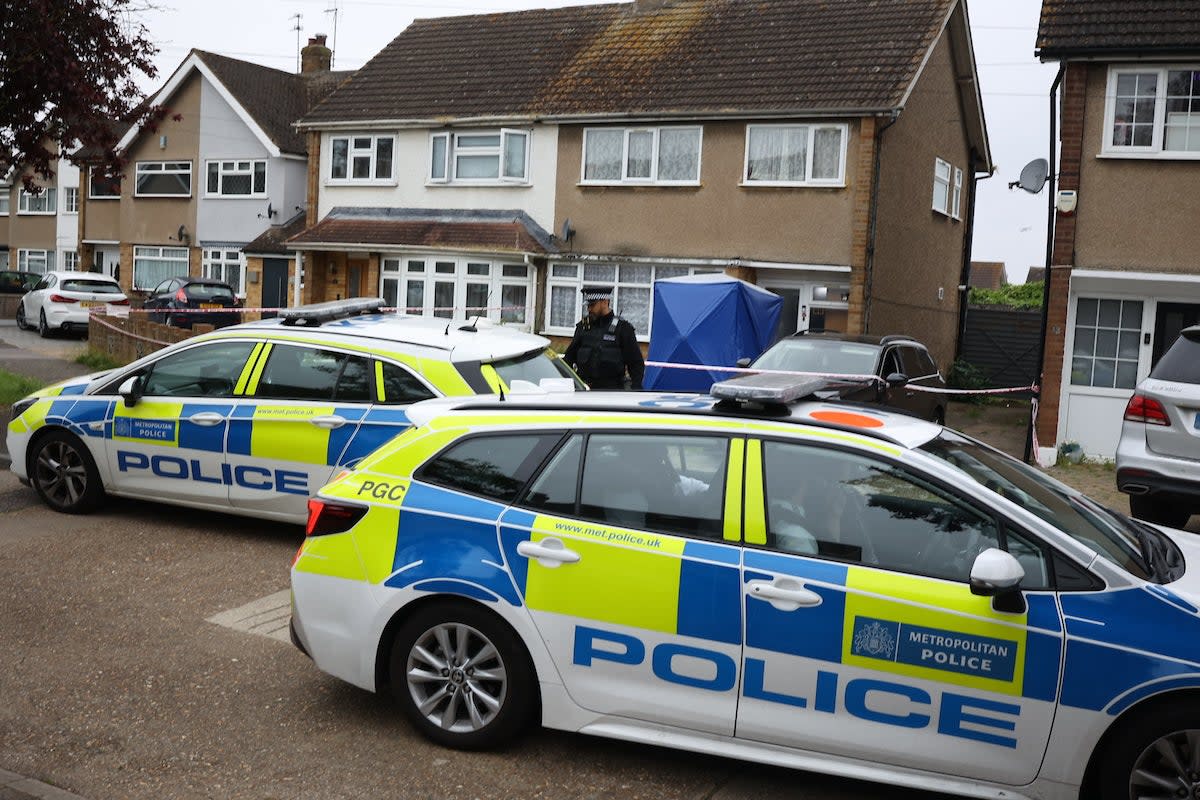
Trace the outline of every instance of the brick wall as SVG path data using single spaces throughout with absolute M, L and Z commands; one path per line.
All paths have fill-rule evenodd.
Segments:
M 852 236 L 850 292 L 846 333 L 864 333 L 866 316 L 866 291 L 865 276 L 868 240 L 870 235 L 870 208 L 875 158 L 877 119 L 865 116 L 862 121 L 859 133 L 858 159 L 853 166 L 855 174 L 852 184 L 856 187 L 852 220 Z
M 123 317 L 94 315 L 89 319 L 88 338 L 88 347 L 91 352 L 102 354 L 120 365 L 124 365 L 156 351 L 167 345 L 213 330 L 212 326 L 196 324 L 191 330 L 153 323 L 140 314 Z

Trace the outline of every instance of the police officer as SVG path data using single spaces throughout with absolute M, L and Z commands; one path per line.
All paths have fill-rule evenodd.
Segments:
M 587 315 L 575 328 L 573 339 L 565 354 L 565 359 L 591 388 L 597 390 L 621 390 L 626 388 L 626 373 L 628 373 L 629 389 L 641 391 L 644 371 L 643 357 L 632 324 L 616 316 L 611 309 L 612 287 L 587 286 L 582 289 L 583 299 L 587 306 Z

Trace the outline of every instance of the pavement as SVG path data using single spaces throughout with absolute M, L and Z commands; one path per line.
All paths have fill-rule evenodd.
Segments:
M 27 777 L 0 768 L 0 800 L 85 800 L 80 796 Z

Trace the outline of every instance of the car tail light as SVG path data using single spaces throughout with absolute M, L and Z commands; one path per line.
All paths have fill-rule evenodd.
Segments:
M 1130 399 L 1125 410 L 1124 419 L 1128 421 L 1139 422 L 1152 425 L 1167 426 L 1171 424 L 1164 406 L 1156 399 L 1135 393 Z
M 355 525 L 367 512 L 367 507 L 356 505 L 335 503 L 312 497 L 308 502 L 309 515 L 306 530 L 306 536 L 311 537 L 345 532 Z
M 188 301 L 188 299 L 184 289 L 180 288 L 175 295 L 175 299 L 180 302 L 186 304 Z
M 107 301 L 109 305 L 114 305 L 127 306 L 131 304 L 128 298 L 122 298 L 118 300 Z
M 60 303 L 73 303 L 78 302 L 76 299 L 70 298 L 54 293 L 48 297 L 49 302 Z

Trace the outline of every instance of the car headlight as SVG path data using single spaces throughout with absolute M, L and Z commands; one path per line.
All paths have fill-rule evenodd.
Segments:
M 19 400 L 12 404 L 11 409 L 11 419 L 14 420 L 19 417 L 35 403 L 40 398 L 34 397 L 29 397 Z

